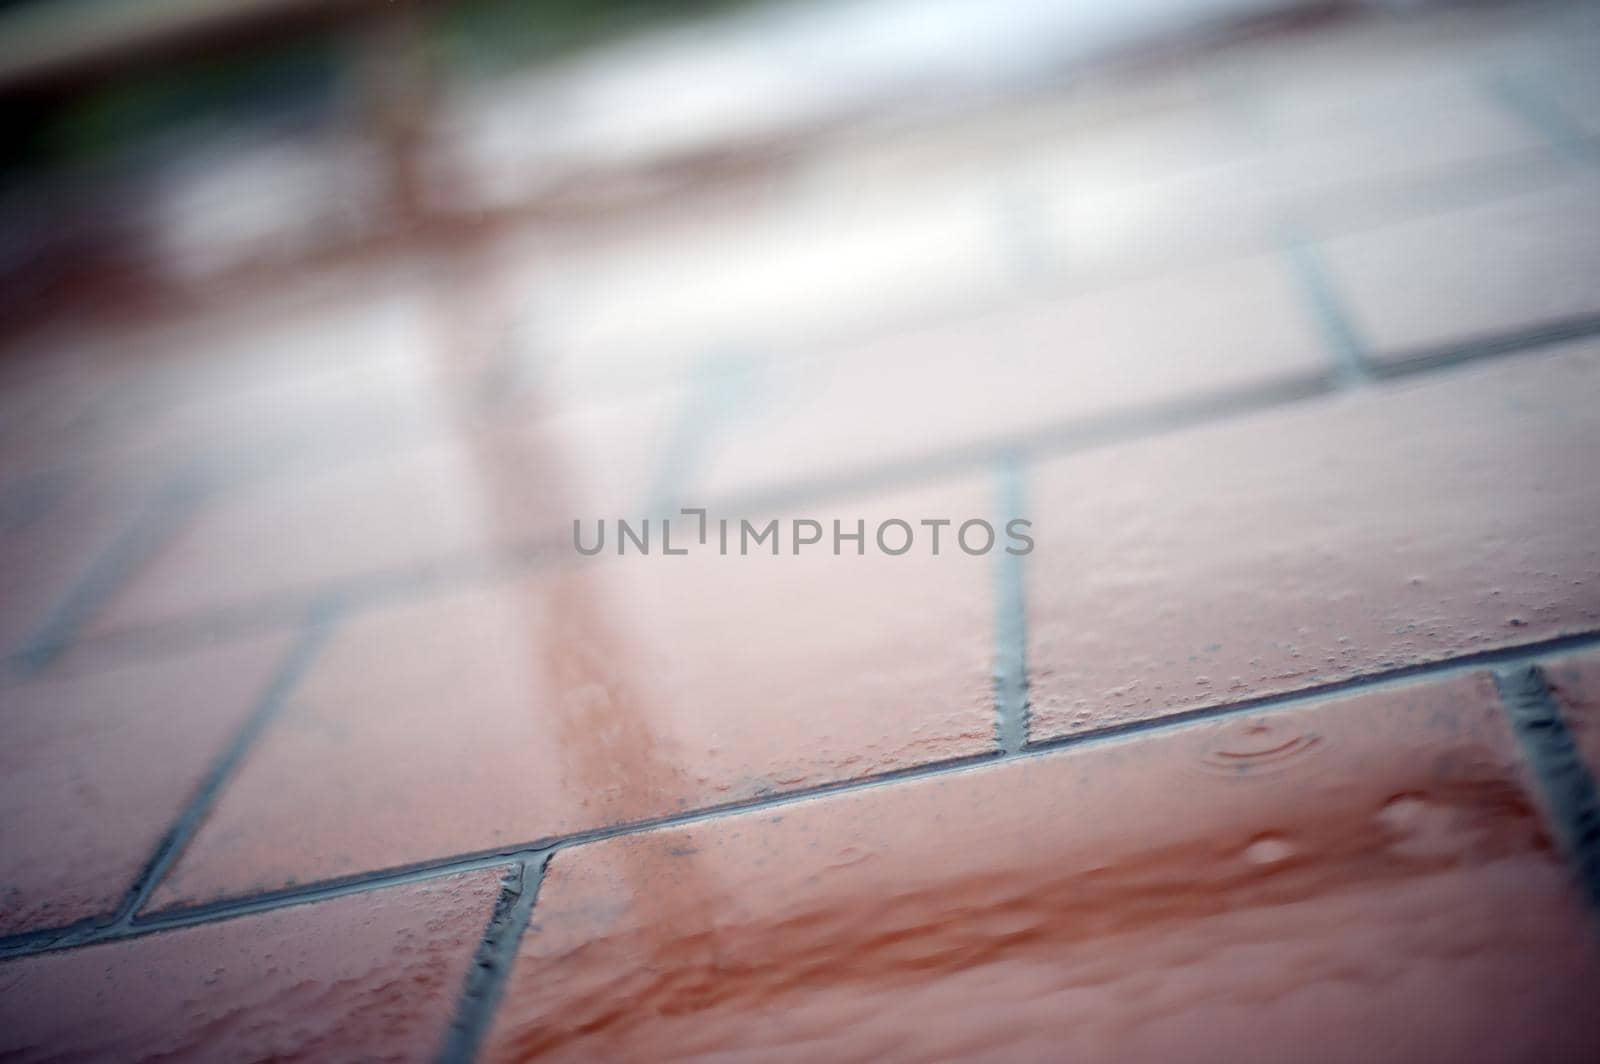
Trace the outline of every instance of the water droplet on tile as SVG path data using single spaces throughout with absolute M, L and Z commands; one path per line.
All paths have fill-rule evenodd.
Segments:
M 1377 815 L 1378 822 L 1390 834 L 1389 850 L 1396 855 L 1411 858 L 1440 857 L 1458 853 L 1470 834 L 1461 831 L 1459 813 L 1450 806 L 1431 801 L 1418 794 L 1399 795 L 1386 803 Z
M 1296 854 L 1297 847 L 1287 839 L 1278 835 L 1268 834 L 1257 837 L 1244 849 L 1243 856 L 1248 863 L 1256 865 L 1270 865 L 1279 863 L 1288 859 Z
M 1323 740 L 1317 734 L 1303 733 L 1281 720 L 1245 722 L 1229 728 L 1200 759 L 1201 768 L 1211 773 L 1232 776 L 1254 775 L 1290 770 L 1307 758 Z

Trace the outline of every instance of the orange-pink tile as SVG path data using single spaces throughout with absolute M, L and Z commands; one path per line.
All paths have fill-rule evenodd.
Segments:
M 113 914 L 166 833 L 257 703 L 285 647 L 281 639 L 233 644 L 97 674 L 0 688 L 0 711 L 5 737 L 0 753 L 0 934 L 58 925 Z
M 348 620 L 260 741 L 153 903 L 159 908 L 487 849 L 883 772 L 994 749 L 992 557 L 967 556 L 944 540 L 940 556 L 919 552 L 897 557 L 791 553 L 786 530 L 782 555 L 720 556 L 713 524 L 710 549 L 685 556 L 610 557 L 471 592 L 435 597 Z M 988 517 L 993 499 L 981 480 L 801 511 L 792 516 L 853 520 Z
M 94 605 L 98 595 L 117 586 L 186 515 L 196 479 L 187 465 L 116 455 L 103 461 L 58 465 L 0 479 L 0 654 L 12 656 L 24 651 L 60 619 Z
M 1236 260 L 1151 280 L 1061 298 L 1010 304 L 979 316 L 888 336 L 876 341 L 783 365 L 749 383 L 753 396 L 731 419 L 699 483 L 705 492 L 723 496 L 953 454 L 1156 407 L 1311 381 L 1327 371 L 1327 362 L 1292 289 L 1289 274 L 1274 256 Z
M 668 1045 L 682 1055 L 772 1060 L 829 1058 L 1215 1060 L 1583 1059 L 1600 1051 L 1600 1021 L 1588 1005 L 1600 961 L 1585 910 L 1540 818 L 1489 676 L 1480 674 L 1265 715 L 1245 716 L 565 850 L 552 858 L 488 1045 L 488 1060 L 646 1059 Z
M 472 959 L 497 897 L 501 873 L 491 869 L 80 949 L 0 963 L 0 1056 L 21 1060 L 263 1060 L 307 1059 L 432 1060 L 442 1045 Z
M 447 563 L 495 549 L 561 538 L 575 515 L 628 513 L 645 502 L 679 407 L 679 396 L 672 394 L 611 408 L 596 408 L 555 418 L 487 427 L 390 453 L 269 478 L 219 493 L 112 599 L 90 628 L 95 634 L 175 620 L 188 615 L 308 602 L 329 588 L 426 565 Z
M 1600 628 L 1600 544 L 1583 532 L 1600 522 L 1600 488 L 1587 467 L 1600 442 L 1600 351 L 1592 344 L 1408 385 L 1342 397 L 1044 463 L 1031 472 L 1030 501 L 1038 548 L 1026 560 L 1033 739 L 1045 738 L 1320 684 L 1384 670 Z
M 1370 356 L 1382 362 L 1403 361 L 1408 356 L 1492 336 L 1600 314 L 1600 294 L 1590 280 L 1600 269 L 1600 182 L 1584 176 L 1560 185 L 1329 240 L 1321 249 L 1335 291 Z

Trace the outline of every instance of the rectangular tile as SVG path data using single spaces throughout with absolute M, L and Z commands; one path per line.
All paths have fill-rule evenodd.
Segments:
M 664 1044 L 687 1056 L 777 1060 L 889 1055 L 898 1059 L 1113 1059 L 1122 1060 L 1579 1059 L 1600 1050 L 1600 1023 L 1588 1002 L 1600 964 L 1585 912 L 1541 824 L 1489 676 L 1480 674 L 1270 714 L 1244 716 L 564 850 L 550 864 L 487 1048 L 487 1060 L 647 1057 Z
M 42 681 L 0 689 L 0 836 L 0 935 L 113 915 L 160 842 L 255 706 L 285 651 L 285 640 L 267 639 L 202 650 L 188 655 L 87 676 Z
M 575 394 L 602 393 L 653 381 L 684 380 L 707 356 L 734 359 L 856 335 L 950 305 L 990 301 L 1009 284 L 993 199 L 975 183 L 925 175 L 915 183 L 864 190 L 844 199 L 813 196 L 785 186 L 760 208 L 700 211 L 661 220 L 646 218 L 619 240 L 596 239 L 574 244 L 527 272 L 523 290 L 539 294 L 541 347 L 552 355 L 550 369 Z
M 374 417 L 391 406 L 411 415 L 430 382 L 438 385 L 448 363 L 432 350 L 417 278 L 403 269 L 339 277 L 313 271 L 242 300 L 227 300 L 113 322 L 93 321 L 44 333 L 16 361 L 42 369 L 18 383 L 17 399 L 32 399 L 27 436 L 6 434 L 6 459 L 23 455 L 48 456 L 51 461 L 114 460 L 136 454 L 146 461 L 214 460 L 213 451 L 233 452 L 275 445 L 287 436 L 303 443 L 309 427 L 328 437 L 350 430 L 349 418 Z
M 162 528 L 177 512 L 175 500 L 164 494 L 159 470 L 141 471 L 130 475 L 98 469 L 55 469 L 47 473 L 10 479 L 2 488 L 7 520 L 0 537 L 0 654 L 10 657 L 31 652 L 52 626 L 73 613 L 76 600 L 92 606 L 91 591 L 107 588 L 140 558 L 141 530 Z
M 1328 366 L 1280 259 L 1269 256 L 1224 262 L 1152 280 L 1062 298 L 1014 304 L 978 317 L 931 326 L 787 364 L 750 380 L 707 462 L 700 488 L 719 496 L 862 472 L 937 455 L 950 455 L 1138 410 L 1317 380 Z
M 1600 313 L 1600 292 L 1591 280 L 1600 270 L 1600 182 L 1585 177 L 1552 187 L 1329 240 L 1320 248 L 1334 288 L 1369 356 L 1381 362 L 1403 361 L 1415 354 Z
M 995 742 L 993 557 L 967 555 L 952 545 L 953 525 L 934 557 L 930 545 L 900 556 L 793 549 L 785 526 L 781 554 L 720 555 L 714 522 L 707 547 L 686 556 L 612 556 L 478 591 L 438 597 L 348 620 L 252 752 L 197 838 L 153 900 L 156 909 L 501 847 L 991 751 Z M 866 521 L 985 518 L 993 505 L 988 483 L 983 480 L 783 514 L 818 519 L 831 540 L 833 519 Z M 691 540 L 693 527 L 679 526 L 678 544 Z
M 368 459 L 266 479 L 211 497 L 188 525 L 108 603 L 88 630 L 99 634 L 211 612 L 271 607 L 285 613 L 329 590 L 400 570 L 565 536 L 569 521 L 580 512 L 615 514 L 643 504 L 682 403 L 674 393 L 615 407 L 599 407 L 550 419 L 490 426 Z
M 1279 82 L 1256 83 L 1246 71 L 1218 71 L 1212 122 L 1228 132 L 1213 131 L 1210 157 L 1185 158 L 1184 146 L 1194 135 L 1171 121 L 1146 123 L 1154 163 L 1133 167 L 1120 160 L 1116 142 L 1128 132 L 1075 142 L 1053 165 L 1048 149 L 1032 167 L 1043 218 L 1058 232 L 1064 260 L 1075 280 L 1149 275 L 1228 256 L 1269 251 L 1280 246 L 1286 233 L 1362 221 L 1366 224 L 1440 210 L 1491 161 L 1514 157 L 1516 165 L 1499 181 L 1504 195 L 1532 179 L 1525 175 L 1542 157 L 1566 170 L 1543 136 L 1504 111 L 1466 72 L 1456 70 L 1386 80 L 1397 83 L 1369 86 L 1369 73 L 1347 68 L 1305 100 Z M 1165 139 L 1172 159 L 1162 159 L 1153 148 Z
M 433 1060 L 442 1044 L 475 951 L 499 892 L 500 870 L 490 869 L 122 941 L 0 963 L 0 1054 L 12 1060 L 83 1059 L 336 1059 Z
M 1586 466 L 1600 447 L 1600 347 L 1590 344 L 1407 385 L 1343 397 L 1043 463 L 1032 472 L 1030 491 L 1038 548 L 1026 561 L 1033 739 L 1044 739 L 1600 627 L 1600 546 L 1585 532 L 1600 522 L 1600 489 Z

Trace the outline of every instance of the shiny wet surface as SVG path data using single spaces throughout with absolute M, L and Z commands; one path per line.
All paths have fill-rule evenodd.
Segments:
M 1600 603 L 1600 306 L 1592 282 L 1600 240 L 1593 12 L 1557 5 L 1358 17 L 1095 77 L 910 125 L 865 126 L 786 148 L 775 171 L 667 195 L 649 210 L 434 235 L 225 301 L 127 319 L 57 323 L 0 361 L 0 1056 L 22 1059 L 649 1059 L 1588 1060 L 1600 1057 L 1597 812 Z M 1032 552 L 885 551 L 872 534 L 885 520 L 1031 520 Z M 664 552 L 660 519 L 690 543 L 685 507 L 782 529 L 780 550 Z M 653 519 L 654 551 L 580 557 L 571 528 Z M 794 550 L 793 520 L 865 525 L 864 548 Z M 1566 124 L 1531 121 L 1505 78 L 1561 113 Z
M 770 1059 L 1114 1056 L 1120 1059 L 1418 1059 L 1586 1059 L 1600 1047 L 1600 1027 L 1583 1007 L 1600 969 L 1594 938 L 1578 932 L 1587 916 L 1542 825 L 1488 677 L 1475 675 L 1271 715 L 1252 716 L 797 806 L 585 847 L 553 857 L 490 1050 L 490 1059 L 643 1057 L 664 1044 L 689 1057 L 757 1048 Z

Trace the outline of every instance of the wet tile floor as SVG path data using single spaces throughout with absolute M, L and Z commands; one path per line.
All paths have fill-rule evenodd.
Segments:
M 0 364 L 0 705 L 0 1056 L 13 1059 L 639 1059 L 1600 1060 L 1600 838 L 1600 477 L 1600 86 L 1594 9 L 1557 5 L 1378 15 L 1261 39 L 907 130 L 825 139 L 723 200 L 552 235 L 520 231 L 368 265 L 176 318 L 57 329 Z M 570 526 L 677 515 L 671 535 L 695 539 L 683 508 L 781 530 L 782 551 L 578 555 Z M 1033 551 L 967 553 L 960 525 L 1029 520 Z M 794 519 L 867 529 L 859 549 L 794 551 Z M 946 519 L 944 550 L 886 551 L 873 529 Z

